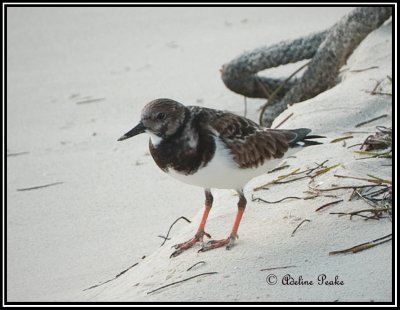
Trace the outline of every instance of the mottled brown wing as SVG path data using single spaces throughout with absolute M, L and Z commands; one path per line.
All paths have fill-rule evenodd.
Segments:
M 220 138 L 231 152 L 236 163 L 242 168 L 254 168 L 260 166 L 267 160 L 281 158 L 289 147 L 289 142 L 296 135 L 289 131 L 283 130 L 262 129 L 255 123 L 247 119 L 230 113 L 226 113 L 211 123 L 211 127 L 217 130 Z

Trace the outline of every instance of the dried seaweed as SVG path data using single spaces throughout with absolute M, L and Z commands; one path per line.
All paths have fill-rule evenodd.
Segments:
M 164 245 L 167 240 L 169 240 L 169 238 L 168 237 L 171 230 L 174 225 L 181 219 L 183 219 L 189 223 L 191 223 L 191 221 L 186 218 L 187 217 L 181 216 L 172 223 L 168 231 L 166 236 L 165 237 L 161 236 L 158 237 L 164 238 L 164 240 L 162 244 L 161 243 L 160 247 Z
M 301 197 L 291 196 L 285 197 L 279 200 L 275 201 L 268 201 L 258 197 L 253 197 L 253 194 L 251 199 L 254 203 L 254 201 L 259 202 L 267 203 L 269 204 L 273 204 L 281 202 L 288 199 L 310 199 L 307 197 L 303 198 Z M 312 198 L 314 198 L 313 196 Z
M 369 155 L 369 157 L 360 158 L 358 159 L 381 158 L 392 158 L 392 128 L 388 128 L 384 126 L 377 126 L 375 134 L 368 136 L 361 145 L 360 151 L 354 151 L 355 153 L 365 155 Z M 379 152 L 380 149 L 383 152 Z
M 101 286 L 112 281 L 116 279 L 128 271 L 132 268 L 138 265 L 140 263 L 136 263 L 132 265 L 119 273 L 111 279 L 107 280 L 95 285 L 93 285 L 85 289 L 82 290 L 84 291 L 89 290 L 95 288 L 99 286 Z M 143 256 L 142 259 L 143 259 L 147 256 Z

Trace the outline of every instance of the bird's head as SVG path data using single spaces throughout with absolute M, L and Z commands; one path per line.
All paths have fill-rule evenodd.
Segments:
M 183 105 L 173 100 L 161 98 L 163 99 L 157 99 L 150 102 L 143 108 L 140 122 L 135 127 L 118 139 L 118 141 L 121 141 L 145 132 L 149 133 L 151 137 L 163 139 L 175 134 L 178 129 L 184 122 L 186 113 L 186 107 Z

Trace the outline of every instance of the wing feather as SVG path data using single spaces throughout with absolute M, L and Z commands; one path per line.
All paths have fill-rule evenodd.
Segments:
M 240 168 L 255 168 L 261 165 L 266 161 L 272 159 L 281 158 L 288 149 L 290 141 L 294 138 L 292 133 L 285 130 L 281 130 L 263 129 L 254 122 L 243 117 L 226 112 L 220 115 L 210 123 L 210 127 L 214 129 L 213 132 L 219 132 L 219 137 L 230 151 L 234 160 Z

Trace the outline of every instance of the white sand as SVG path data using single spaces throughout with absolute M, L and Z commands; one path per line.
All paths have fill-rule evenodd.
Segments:
M 147 150 L 147 137 L 142 136 L 122 142 L 115 140 L 137 123 L 141 107 L 150 100 L 159 97 L 169 97 L 185 103 L 227 109 L 243 114 L 243 98 L 226 90 L 217 71 L 221 65 L 246 50 L 265 44 L 297 37 L 329 27 L 352 8 L 106 8 L 8 8 L 8 51 L 7 153 L 28 151 L 28 154 L 8 158 L 7 177 L 7 301 L 356 301 L 389 301 L 391 297 L 391 244 L 387 243 L 354 255 L 327 256 L 330 251 L 342 249 L 386 235 L 392 231 L 390 220 L 368 221 L 338 217 L 328 213 L 366 208 L 364 201 L 348 201 L 349 191 L 336 193 L 346 201 L 317 213 L 314 209 L 336 198 L 319 198 L 312 200 L 289 200 L 270 205 L 250 201 L 253 187 L 270 181 L 288 170 L 266 175 L 251 181 L 245 189 L 249 203 L 239 231 L 240 238 L 231 252 L 223 249 L 197 254 L 198 246 L 171 260 L 171 245 L 192 237 L 200 220 L 204 198 L 202 189 L 179 183 L 158 170 Z M 334 178 L 333 173 L 360 176 L 370 173 L 387 179 L 391 174 L 391 167 L 382 167 L 383 159 L 356 160 L 360 157 L 339 143 L 327 143 L 354 128 L 355 124 L 386 113 L 391 115 L 391 97 L 369 95 L 377 80 L 391 76 L 391 23 L 369 35 L 349 60 L 347 70 L 362 69 L 375 65 L 379 68 L 358 73 L 344 72 L 344 82 L 317 97 L 292 107 L 275 120 L 277 124 L 290 113 L 295 113 L 282 128 L 311 127 L 314 132 L 328 136 L 324 145 L 306 149 L 288 161 L 292 167 L 305 168 L 328 159 L 331 165 L 338 163 L 343 165 L 321 177 L 321 187 L 337 184 L 355 184 L 347 180 Z M 216 238 L 225 237 L 230 231 L 236 211 L 236 197 L 229 191 L 214 191 L 215 202 L 206 230 Z M 332 280 L 337 274 L 345 284 L 341 286 L 290 286 L 266 284 L 266 275 L 275 273 L 279 280 L 286 274 L 316 282 L 318 275 L 324 273 Z M 305 180 L 254 193 L 258 197 L 274 201 L 287 196 L 303 196 L 309 182 Z M 214 271 L 218 274 L 201 277 L 149 294 L 152 289 L 201 273 Z M 192 225 L 182 221 L 175 225 L 165 246 L 159 246 L 171 223 L 182 215 L 192 220 Z M 391 116 L 356 129 L 373 133 L 376 125 L 391 126 Z M 136 262 L 140 263 L 110 283 L 86 291 L 82 290 L 112 278 Z M 16 189 L 61 181 L 65 183 L 46 188 L 21 192 Z M 264 100 L 248 100 L 250 117 L 257 118 L 256 110 Z M 347 145 L 362 142 L 368 134 L 359 134 L 347 141 Z M 298 267 L 268 272 L 259 269 L 289 265 Z M 291 237 L 291 233 L 302 219 L 310 219 Z M 83 104 L 76 103 L 89 98 L 104 100 Z M 199 261 L 207 262 L 187 272 L 186 269 Z M 391 86 L 387 83 L 384 90 L 390 92 Z

